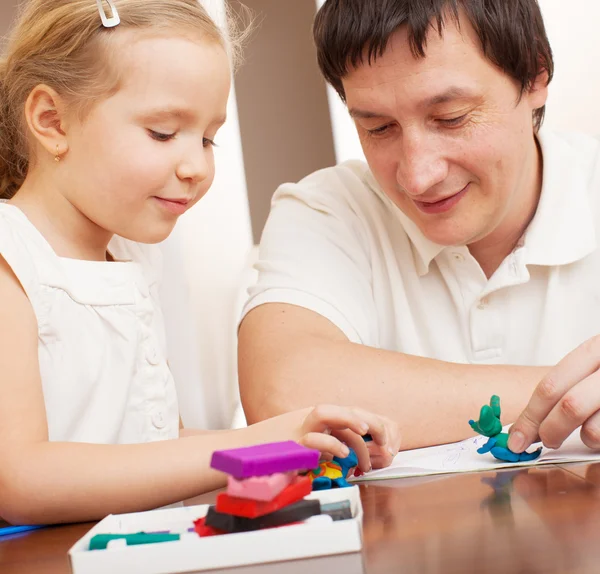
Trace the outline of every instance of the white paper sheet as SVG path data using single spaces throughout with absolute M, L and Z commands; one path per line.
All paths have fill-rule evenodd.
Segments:
M 489 439 L 481 435 L 456 443 L 401 452 L 396 456 L 389 467 L 372 471 L 354 480 L 361 481 L 376 480 L 448 473 L 454 473 L 487 470 L 510 467 L 572 462 L 600 461 L 600 450 L 591 450 L 581 442 L 578 428 L 563 444 L 559 449 L 553 450 L 544 448 L 541 455 L 535 461 L 513 463 L 497 460 L 490 452 L 483 455 L 477 453 L 477 448 L 481 447 Z M 529 452 L 541 445 L 532 445 Z

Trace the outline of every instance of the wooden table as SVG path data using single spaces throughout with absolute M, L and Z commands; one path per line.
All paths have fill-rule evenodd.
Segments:
M 553 466 L 492 472 L 437 476 L 370 483 L 360 486 L 364 508 L 364 561 L 366 574 L 401 573 L 549 573 L 600 573 L 600 463 Z M 70 570 L 66 554 L 69 547 L 90 528 L 91 523 L 56 527 L 0 539 L 0 574 L 68 574 Z M 214 494 L 194 499 L 193 503 L 213 502 Z

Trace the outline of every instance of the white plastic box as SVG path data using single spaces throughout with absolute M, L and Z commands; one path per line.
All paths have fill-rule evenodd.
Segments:
M 159 574 L 227 571 L 232 574 L 277 573 L 306 573 L 318 568 L 324 571 L 339 571 L 345 574 L 362 572 L 362 509 L 358 486 L 310 493 L 307 498 L 318 498 L 323 504 L 350 499 L 353 518 L 325 523 L 307 523 L 257 531 L 206 537 L 187 536 L 177 541 L 89 551 L 89 541 L 94 535 L 104 533 L 126 533 L 171 530 L 178 532 L 193 524 L 194 520 L 206 515 L 209 505 L 173 508 L 137 513 L 108 516 L 96 525 L 68 551 L 73 574 Z

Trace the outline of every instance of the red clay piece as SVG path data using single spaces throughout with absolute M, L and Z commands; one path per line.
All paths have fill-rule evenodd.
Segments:
M 276 511 L 296 502 L 302 499 L 312 491 L 312 482 L 308 476 L 298 476 L 295 480 L 271 501 L 264 501 L 250 500 L 231 496 L 226 493 L 218 494 L 215 509 L 219 513 L 248 518 L 257 518 Z
M 227 534 L 227 532 L 214 528 L 210 526 L 205 523 L 206 517 L 197 519 L 194 523 L 194 529 L 197 534 L 201 537 L 206 537 Z

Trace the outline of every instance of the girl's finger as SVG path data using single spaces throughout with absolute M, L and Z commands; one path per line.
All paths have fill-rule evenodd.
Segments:
M 389 438 L 384 419 L 370 412 L 360 408 L 354 408 L 352 409 L 359 418 L 367 424 L 369 428 L 368 435 L 369 433 L 375 443 L 381 446 L 385 446 L 388 442 Z
M 334 431 L 334 435 L 344 442 L 355 451 L 358 459 L 358 466 L 362 472 L 366 472 L 370 471 L 372 466 L 370 454 L 367 445 L 361 436 L 348 429 L 342 430 Z
M 369 424 L 361 419 L 359 414 L 352 409 L 333 405 L 319 405 L 309 413 L 304 422 L 304 429 L 308 432 L 316 432 L 321 433 L 332 430 L 345 429 L 350 429 L 361 436 L 369 432 Z
M 393 460 L 393 458 L 387 452 L 382 454 L 373 454 L 371 457 L 371 462 L 373 469 L 377 469 L 389 467 Z
M 311 432 L 306 434 L 300 439 L 299 443 L 308 448 L 317 450 L 326 455 L 336 456 L 344 459 L 349 453 L 349 448 L 337 438 L 333 436 L 317 432 Z
M 374 442 L 366 444 L 369 451 L 370 455 L 371 461 L 373 468 L 381 468 L 386 467 L 390 465 L 396 453 L 393 453 L 392 450 L 387 447 L 383 447 L 376 444 Z

